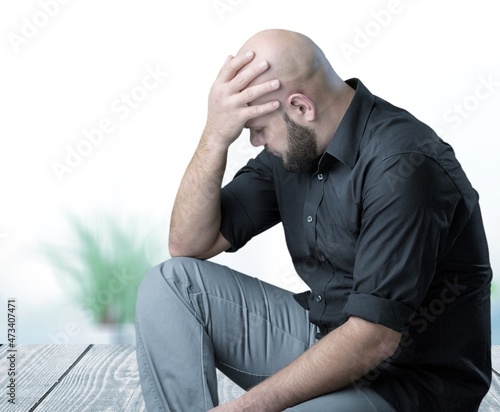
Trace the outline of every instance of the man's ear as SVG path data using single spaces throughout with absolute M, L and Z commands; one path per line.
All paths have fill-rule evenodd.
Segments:
M 310 122 L 315 120 L 316 116 L 316 108 L 314 104 L 306 95 L 300 93 L 296 93 L 289 96 L 287 100 L 287 104 L 290 118 L 295 121 L 300 120 Z

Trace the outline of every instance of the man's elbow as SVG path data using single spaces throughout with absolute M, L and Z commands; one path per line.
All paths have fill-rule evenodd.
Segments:
M 391 357 L 395 354 L 399 346 L 401 340 L 402 334 L 382 325 L 372 323 L 356 317 L 353 317 L 349 320 L 354 323 L 359 329 L 357 330 L 364 330 L 365 334 L 367 347 L 369 350 L 365 352 L 370 358 L 370 363 L 378 364 Z
M 174 239 L 171 235 L 169 238 L 168 247 L 169 255 L 172 257 L 195 257 L 188 249 L 188 248 L 179 241 Z
M 175 257 L 187 257 L 201 259 L 206 259 L 211 256 L 209 254 L 206 250 L 193 244 L 188 243 L 179 241 L 174 238 L 170 237 L 168 244 L 169 254 L 172 258 Z
M 381 363 L 387 359 L 393 357 L 397 351 L 401 340 L 402 334 L 391 329 L 382 326 L 383 330 L 379 337 L 377 344 L 375 345 L 374 358 L 374 362 L 378 364 Z
M 185 255 L 181 253 L 181 251 L 176 248 L 176 247 L 169 244 L 168 250 L 170 257 L 174 258 L 175 257 L 185 257 Z
M 171 233 L 169 237 L 169 252 L 171 257 L 190 257 L 205 260 L 215 256 L 224 251 L 228 250 L 232 246 L 219 231 L 215 237 L 216 238 L 201 237 L 193 238 L 189 240 L 184 239 Z
M 401 334 L 393 331 L 393 333 L 387 336 L 379 342 L 378 349 L 378 355 L 381 362 L 393 356 L 396 352 L 399 346 L 401 339 Z

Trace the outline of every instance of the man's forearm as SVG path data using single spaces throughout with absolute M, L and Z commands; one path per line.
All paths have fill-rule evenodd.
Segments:
M 326 336 L 302 355 L 282 370 L 251 390 L 237 401 L 237 410 L 268 412 L 280 411 L 310 399 L 345 387 L 393 354 L 399 342 L 400 334 L 380 325 L 375 325 L 358 318 L 350 318 L 348 322 Z
M 222 180 L 226 165 L 228 147 L 218 146 L 212 143 L 209 133 L 205 132 L 200 141 L 191 161 L 186 170 L 177 193 L 171 217 L 169 244 L 171 256 L 196 256 L 206 250 L 216 239 L 219 233 L 221 216 L 220 205 L 220 192 Z
M 224 250 L 229 246 L 229 242 L 220 235 L 221 212 L 220 207 L 220 190 L 226 165 L 228 148 L 240 135 L 246 122 L 251 119 L 271 113 L 280 107 L 279 101 L 274 100 L 249 106 L 252 101 L 277 90 L 281 86 L 277 79 L 246 87 L 270 67 L 267 61 L 251 64 L 255 56 L 254 52 L 248 51 L 235 57 L 229 55 L 209 93 L 207 120 L 203 136 L 182 180 L 177 194 L 172 213 L 170 230 L 169 247 L 171 256 L 189 256 L 203 258 L 208 258 Z

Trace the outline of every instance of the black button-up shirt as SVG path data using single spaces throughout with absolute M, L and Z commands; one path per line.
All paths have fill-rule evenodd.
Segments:
M 393 404 L 398 411 L 463 411 L 474 410 L 488 389 L 491 380 L 489 299 L 491 275 L 488 252 L 477 195 L 455 157 L 453 150 L 428 127 L 409 113 L 371 94 L 359 80 L 351 79 L 346 82 L 356 90 L 353 100 L 325 152 L 320 158 L 316 173 L 308 176 L 287 172 L 278 158 L 264 151 L 248 163 L 222 191 L 222 233 L 236 251 L 253 237 L 282 221 L 289 252 L 296 270 L 311 290 L 296 296 L 297 301 L 309 310 L 310 321 L 317 325 L 322 336 L 342 324 L 352 315 L 404 333 L 397 353 L 355 384 L 370 385 Z

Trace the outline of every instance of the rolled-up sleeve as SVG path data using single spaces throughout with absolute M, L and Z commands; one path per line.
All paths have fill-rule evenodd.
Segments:
M 459 191 L 444 169 L 430 156 L 405 153 L 391 156 L 372 168 L 367 176 L 363 191 L 363 212 L 360 235 L 356 247 L 356 256 L 353 277 L 353 288 L 343 309 L 343 313 L 348 316 L 356 316 L 401 332 L 407 329 L 410 317 L 421 304 L 436 273 L 437 257 L 445 252 L 444 248 L 453 243 L 449 236 L 456 236 L 464 226 L 471 213 L 465 206 Z
M 233 252 L 241 248 L 252 238 L 280 222 L 280 216 L 276 196 L 271 166 L 265 158 L 269 155 L 265 152 L 261 152 L 255 159 L 251 159 L 235 176 L 233 180 L 224 187 L 221 192 L 221 209 L 222 213 L 221 232 L 230 243 L 232 247 L 227 252 Z

